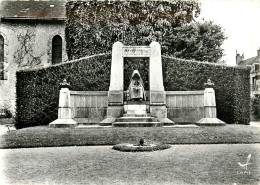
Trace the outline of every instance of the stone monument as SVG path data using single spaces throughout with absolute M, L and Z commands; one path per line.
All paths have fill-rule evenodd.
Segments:
M 77 126 L 77 122 L 76 121 L 72 119 L 72 115 L 70 103 L 70 92 L 69 90 L 70 86 L 69 82 L 68 84 L 65 78 L 62 83 L 60 85 L 59 105 L 58 114 L 58 119 L 57 119 L 49 124 L 49 125 L 51 128 L 60 127 L 71 127 L 73 128 Z
M 148 46 L 124 46 L 121 42 L 117 42 L 113 45 L 112 52 L 112 59 L 111 70 L 110 85 L 108 95 L 108 102 L 107 115 L 106 119 L 101 122 L 101 124 L 114 123 L 116 119 L 123 115 L 124 111 L 124 82 L 123 78 L 124 64 L 124 58 L 130 57 L 131 58 L 149 58 L 149 98 L 150 98 L 147 104 L 142 103 L 143 108 L 149 106 L 148 111 L 151 116 L 157 118 L 158 122 L 170 124 L 174 122 L 167 118 L 166 98 L 166 94 L 163 83 L 162 65 L 161 52 L 161 45 L 157 42 L 153 42 Z M 145 90 L 139 90 L 139 96 Z M 135 76 L 135 73 L 138 77 L 138 73 L 133 72 Z M 134 97 L 135 100 L 135 94 Z
M 227 124 L 217 118 L 217 113 L 215 96 L 215 92 L 213 88 L 214 86 L 214 82 L 213 84 L 209 78 L 207 81 L 207 83 L 204 83 L 205 90 L 204 91 L 204 118 L 200 119 L 196 124 L 202 126 L 223 126 Z

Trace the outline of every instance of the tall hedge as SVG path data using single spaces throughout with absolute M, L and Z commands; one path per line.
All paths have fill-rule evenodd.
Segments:
M 217 108 L 217 117 L 227 123 L 232 124 L 248 124 L 250 121 L 250 69 L 240 68 L 221 65 L 209 63 L 203 63 L 179 59 L 168 57 L 163 57 L 163 70 L 164 82 L 165 90 L 170 91 L 177 91 L 200 90 L 204 89 L 204 83 L 208 80 L 206 79 L 211 79 L 215 85 L 216 100 Z
M 22 71 L 17 71 L 17 85 L 16 83 L 17 97 L 16 128 L 20 128 L 39 125 L 46 125 L 57 118 L 59 94 L 59 85 L 65 77 L 71 85 L 71 90 L 88 91 L 99 91 L 108 90 L 109 86 L 111 59 L 111 54 L 103 55 L 90 57 L 67 63 L 55 65 L 51 67 L 34 70 Z
M 46 125 L 57 118 L 59 91 L 59 85 L 65 77 L 71 85 L 71 90 L 86 91 L 107 91 L 109 88 L 111 64 L 111 53 L 105 55 L 93 56 L 87 58 L 56 65 L 51 67 L 34 70 L 22 71 L 17 71 L 17 118 L 16 127 L 20 128 L 39 125 Z M 165 90 L 169 91 L 192 90 L 204 90 L 204 83 L 210 78 L 215 84 L 217 111 L 218 118 L 230 124 L 247 124 L 250 120 L 250 85 L 249 80 L 250 74 L 250 70 L 235 67 L 231 67 L 208 63 L 203 63 L 190 61 L 167 57 L 163 57 L 163 74 Z M 146 89 L 149 89 L 148 82 L 148 60 L 125 60 L 124 68 L 125 90 L 128 85 L 129 77 L 134 69 L 138 69 L 144 79 Z

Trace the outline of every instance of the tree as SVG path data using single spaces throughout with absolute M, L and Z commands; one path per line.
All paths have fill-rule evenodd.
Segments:
M 101 1 L 73 2 L 67 3 L 67 13 L 68 19 L 65 31 L 66 35 L 67 49 L 69 59 L 74 59 L 90 55 L 111 51 L 113 43 L 117 41 L 120 41 L 126 45 L 147 45 L 154 41 L 158 41 L 162 46 L 162 53 L 172 53 L 171 48 L 167 47 L 169 42 L 166 36 L 171 35 L 173 28 L 192 21 L 192 20 L 200 14 L 200 3 L 196 0 L 174 0 L 170 1 Z
M 174 29 L 172 35 L 169 36 L 169 40 L 174 41 L 171 46 L 173 49 L 172 55 L 178 58 L 190 59 L 200 61 L 205 61 L 215 63 L 223 56 L 223 50 L 221 46 L 226 38 L 223 30 L 220 25 L 215 24 L 211 21 L 206 21 L 204 20 L 200 22 L 192 22 L 181 26 Z
M 71 2 L 67 3 L 67 12 L 68 20 L 65 28 L 68 55 L 70 60 L 99 53 L 111 52 L 113 43 L 119 41 L 126 45 L 149 45 L 152 41 L 156 41 L 160 43 L 162 47 L 162 54 L 174 56 L 186 59 L 193 59 L 203 61 L 215 62 L 223 55 L 223 51 L 220 47 L 225 38 L 221 27 L 210 22 L 194 22 L 196 17 L 200 14 L 200 3 L 196 0 L 173 0 L 169 1 L 105 1 Z

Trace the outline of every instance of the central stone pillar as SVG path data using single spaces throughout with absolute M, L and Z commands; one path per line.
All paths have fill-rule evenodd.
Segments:
M 108 95 L 108 103 L 107 114 L 107 118 L 101 122 L 101 124 L 112 123 L 114 122 L 116 118 L 120 117 L 123 113 L 123 100 L 124 94 L 123 90 L 124 86 L 123 78 L 124 74 L 123 75 L 124 68 L 123 70 L 124 64 L 124 60 L 122 52 L 123 44 L 120 42 L 115 42 L 112 48 L 112 57 L 111 68 L 110 81 L 110 85 Z
M 152 42 L 150 45 L 151 50 L 149 67 L 150 83 L 150 111 L 151 115 L 157 117 L 160 122 L 167 123 L 173 123 L 173 121 L 172 121 L 167 118 L 166 97 L 166 93 L 164 89 L 163 81 L 162 66 L 161 51 L 161 47 L 159 43 L 157 42 Z

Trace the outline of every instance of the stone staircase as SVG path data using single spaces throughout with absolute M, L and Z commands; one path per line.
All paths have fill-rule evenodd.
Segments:
M 116 119 L 116 120 L 112 125 L 115 127 L 158 127 L 163 126 L 163 123 L 159 122 L 157 119 L 157 118 L 151 116 L 151 115 L 149 112 L 149 102 L 145 101 L 130 101 L 124 103 L 124 113 L 122 117 Z

